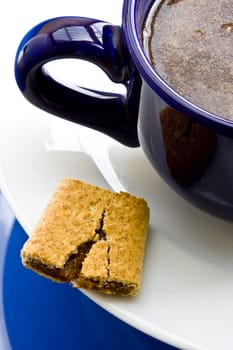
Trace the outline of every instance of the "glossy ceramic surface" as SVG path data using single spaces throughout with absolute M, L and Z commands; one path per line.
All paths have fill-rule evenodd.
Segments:
M 124 46 L 120 26 L 113 25 L 94 19 L 78 17 L 60 17 L 45 21 L 37 25 L 22 39 L 16 55 L 15 68 L 15 75 L 19 88 L 31 103 L 48 112 L 82 125 L 92 127 L 109 135 L 129 146 L 138 146 L 137 127 L 137 113 L 140 96 L 141 79 L 134 67 Z M 82 59 L 93 63 L 102 68 L 112 81 L 124 84 L 127 91 L 126 98 L 122 95 L 86 89 L 76 86 L 75 90 L 56 81 L 43 67 L 46 63 L 64 58 L 75 59 Z
M 0 185 L 12 206 L 21 224 L 29 235 L 51 196 L 58 182 L 64 177 L 75 177 L 108 188 L 108 182 L 115 191 L 124 190 L 146 198 L 151 209 L 150 229 L 144 266 L 142 291 L 138 297 L 130 300 L 99 295 L 93 292 L 82 291 L 89 297 L 111 313 L 133 326 L 156 338 L 180 348 L 191 350 L 209 350 L 230 349 L 233 345 L 232 329 L 233 317 L 232 295 L 233 291 L 232 275 L 233 271 L 232 249 L 233 245 L 232 224 L 214 218 L 197 210 L 176 195 L 158 176 L 145 157 L 141 149 L 133 149 L 126 147 L 99 133 L 53 117 L 45 118 L 42 112 L 29 105 L 21 114 L 10 114 L 0 122 Z M 21 100 L 16 97 L 17 105 L 21 108 Z M 98 169 L 93 162 L 89 155 L 90 153 L 98 166 Z
M 58 116 L 98 130 L 129 146 L 133 147 L 141 145 L 151 163 L 162 177 L 176 192 L 199 208 L 225 219 L 233 220 L 233 187 L 232 183 L 233 171 L 232 163 L 233 149 L 232 144 L 233 122 L 211 114 L 194 105 L 180 96 L 163 81 L 151 65 L 142 47 L 141 36 L 143 25 L 152 1 L 142 0 L 125 0 L 123 8 L 122 27 L 89 18 L 77 17 L 57 17 L 40 23 L 31 29 L 21 41 L 15 60 L 15 75 L 19 88 L 27 99 L 38 107 Z M 48 62 L 64 58 L 82 59 L 92 62 L 101 67 L 114 83 L 122 83 L 126 89 L 126 94 L 108 93 L 90 89 L 84 89 L 76 84 L 75 88 L 71 88 L 56 80 L 44 66 Z M 219 172 L 223 174 L 219 180 Z
M 143 79 L 139 110 L 138 131 L 140 143 L 149 160 L 162 177 L 176 192 L 196 206 L 210 213 L 225 219 L 233 220 L 233 168 L 232 164 L 233 150 L 233 122 L 211 114 L 197 107 L 179 95 L 166 84 L 152 67 L 145 54 L 140 40 L 145 18 L 151 5 L 155 1 L 148 1 L 126 0 L 124 4 L 123 25 L 126 42 L 132 55 L 133 60 Z

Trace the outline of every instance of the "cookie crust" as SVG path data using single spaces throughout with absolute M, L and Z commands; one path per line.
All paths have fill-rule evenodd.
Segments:
M 24 266 L 31 269 L 44 276 L 58 282 L 67 282 L 78 288 L 91 288 L 107 294 L 130 295 L 136 295 L 140 291 L 147 232 L 149 223 L 149 209 L 145 200 L 124 192 L 117 193 L 74 179 L 63 179 L 59 184 L 41 218 L 30 237 L 24 245 L 21 251 L 21 256 Z

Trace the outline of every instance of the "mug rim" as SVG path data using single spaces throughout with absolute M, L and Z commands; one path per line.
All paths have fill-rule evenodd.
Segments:
M 228 136 L 233 136 L 233 120 L 225 118 L 210 112 L 198 106 L 179 94 L 169 86 L 169 84 L 159 75 L 150 62 L 142 46 L 136 20 L 139 0 L 125 0 L 123 5 L 122 26 L 125 39 L 134 63 L 144 81 L 165 101 L 172 106 L 191 116 L 199 122 L 203 123 L 207 126 L 213 127 L 218 132 L 226 134 Z

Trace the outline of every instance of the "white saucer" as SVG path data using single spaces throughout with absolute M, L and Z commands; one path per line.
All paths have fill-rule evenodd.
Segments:
M 153 170 L 140 149 L 130 149 L 96 132 L 50 116 L 25 103 L 24 112 L 19 116 L 13 114 L 7 118 L 2 118 L 0 125 L 0 186 L 16 214 L 19 221 L 29 235 L 47 203 L 58 182 L 64 177 L 75 177 L 108 188 L 108 185 L 88 154 L 92 151 L 95 160 L 114 190 L 126 190 L 147 199 L 151 210 L 151 222 L 144 269 L 142 291 L 137 298 L 131 299 L 108 297 L 92 292 L 85 293 L 103 307 L 118 317 L 139 329 L 161 340 L 185 349 L 229 349 L 233 344 L 232 326 L 233 322 L 233 276 L 233 225 L 202 213 L 185 202 L 166 186 Z
M 151 208 L 151 222 L 144 269 L 142 292 L 137 298 L 130 299 L 101 296 L 93 292 L 85 293 L 108 311 L 137 328 L 155 337 L 180 348 L 200 350 L 228 350 L 233 348 L 233 277 L 233 224 L 210 217 L 189 205 L 168 188 L 152 169 L 140 149 L 129 149 L 100 134 L 58 119 L 40 111 L 27 103 L 18 91 L 13 79 L 13 56 L 19 40 L 26 30 L 40 20 L 53 16 L 69 14 L 88 14 L 88 3 L 91 10 L 90 16 L 94 16 L 93 1 L 71 1 L 70 9 L 59 3 L 54 10 L 54 5 L 40 3 L 41 11 L 34 11 L 35 4 L 23 0 L 14 4 L 14 15 L 11 6 L 7 3 L 1 25 L 3 36 L 4 55 L 0 57 L 1 97 L 0 135 L 0 187 L 15 213 L 18 220 L 29 235 L 51 196 L 58 182 L 64 177 L 76 177 L 104 187 L 111 187 L 115 190 L 125 190 L 146 198 Z M 101 1 L 102 8 L 96 11 L 98 17 L 105 11 L 111 11 L 113 5 L 106 1 Z M 95 165 L 88 153 L 92 156 L 100 170 Z M 27 15 L 20 10 L 27 7 Z

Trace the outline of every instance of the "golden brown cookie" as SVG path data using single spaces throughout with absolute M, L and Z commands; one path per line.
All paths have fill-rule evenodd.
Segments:
M 22 261 L 24 265 L 42 275 L 59 282 L 71 282 L 76 287 L 92 288 L 108 294 L 129 295 L 135 295 L 140 291 L 145 246 L 149 220 L 149 209 L 145 200 L 124 192 L 116 193 L 73 179 L 64 179 L 59 185 L 34 231 L 23 247 L 21 253 Z

